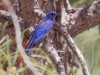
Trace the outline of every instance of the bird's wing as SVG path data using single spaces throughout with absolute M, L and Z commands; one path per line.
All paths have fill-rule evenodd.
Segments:
M 33 32 L 31 37 L 26 48 L 27 49 L 31 48 L 44 36 L 52 27 L 54 22 L 52 21 L 48 21 L 44 23 L 44 22 L 38 24 Z

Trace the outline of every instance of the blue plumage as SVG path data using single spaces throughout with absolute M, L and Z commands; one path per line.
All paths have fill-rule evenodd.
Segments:
M 41 40 L 41 38 L 47 34 L 53 26 L 55 18 L 57 14 L 56 12 L 50 12 L 48 13 L 47 13 L 45 17 L 44 16 L 43 21 L 40 22 L 36 27 L 34 31 L 32 31 L 32 35 L 26 47 L 26 49 L 29 49 L 28 53 L 29 55 L 31 51 L 34 46 L 37 42 Z

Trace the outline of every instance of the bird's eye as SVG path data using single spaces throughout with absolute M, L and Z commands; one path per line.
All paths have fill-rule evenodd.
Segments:
M 56 15 L 52 13 L 51 15 L 53 16 Z

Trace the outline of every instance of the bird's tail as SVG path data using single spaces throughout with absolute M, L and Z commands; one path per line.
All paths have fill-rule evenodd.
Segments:
M 33 47 L 35 46 L 34 41 L 31 41 L 29 40 L 25 48 L 26 49 L 26 53 L 29 54 L 31 53 Z

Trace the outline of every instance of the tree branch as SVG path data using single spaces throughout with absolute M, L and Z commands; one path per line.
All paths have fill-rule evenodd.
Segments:
M 43 74 L 39 72 L 32 63 L 29 59 L 25 52 L 24 48 L 23 48 L 22 44 L 21 31 L 18 18 L 13 9 L 13 7 L 12 7 L 10 2 L 8 1 L 10 0 L 3 0 L 3 1 L 5 5 L 6 6 L 7 6 L 9 12 L 13 21 L 13 23 L 15 27 L 16 37 L 17 47 L 23 59 L 26 64 L 32 71 L 35 75 L 41 75 Z
M 85 60 L 82 54 L 75 43 L 74 42 L 67 30 L 66 27 L 59 25 L 61 24 L 56 23 L 58 27 L 57 26 L 58 29 L 64 36 L 67 41 L 69 46 L 74 54 L 76 55 L 82 66 L 83 72 L 84 75 L 90 75 L 88 69 L 87 65 L 86 64 Z
M 93 27 L 97 25 L 98 24 L 100 24 L 100 0 L 95 0 L 92 4 L 82 9 L 75 9 L 75 12 L 74 13 L 70 13 L 70 15 L 74 16 L 73 17 L 71 21 L 73 21 L 73 24 L 72 24 L 70 29 L 69 30 L 70 35 L 73 37 L 74 37 L 79 34 L 86 30 L 88 30 L 88 29 Z
M 11 16 L 10 13 L 4 10 L 0 10 L 0 14 L 6 17 L 10 17 Z
M 67 8 L 68 10 L 72 10 L 72 8 L 69 2 L 69 0 L 66 0 Z
M 82 66 L 83 72 L 84 75 L 90 75 L 88 69 L 88 68 L 86 64 L 85 60 L 82 54 L 74 42 L 67 30 L 69 29 L 70 31 L 70 29 L 75 22 L 76 22 L 74 17 L 76 17 L 76 15 L 74 14 L 72 14 L 72 12 L 68 13 L 70 12 L 66 12 L 64 5 L 64 2 L 61 7 L 61 13 L 62 11 L 61 16 L 61 24 L 64 26 L 58 25 L 58 29 L 64 36 L 67 41 L 69 46 L 75 55 L 76 55 Z M 67 5 L 68 3 L 70 7 L 71 7 L 68 1 L 68 0 L 67 1 Z M 71 9 L 69 8 L 67 7 L 67 9 Z M 57 24 L 57 23 L 56 22 L 56 24 Z
M 46 52 L 48 52 L 50 57 L 55 65 L 60 75 L 69 75 L 65 73 L 68 73 L 64 71 L 66 70 L 65 69 L 64 64 L 61 60 L 60 56 L 58 55 L 57 51 L 50 42 L 50 39 L 46 38 L 45 44 L 45 48 Z

